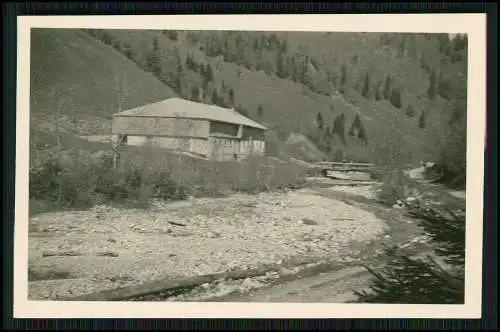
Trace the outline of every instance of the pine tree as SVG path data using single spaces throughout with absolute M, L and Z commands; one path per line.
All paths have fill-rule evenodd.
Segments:
M 132 49 L 130 45 L 131 44 L 129 44 L 125 42 L 123 45 L 123 54 L 128 58 L 131 60 L 134 60 L 134 57 Z
M 235 103 L 235 96 L 233 88 L 231 87 L 229 90 L 229 101 L 232 107 Z
M 255 52 L 259 52 L 259 48 L 260 46 L 259 41 L 258 39 L 254 39 L 253 44 L 253 49 Z
M 248 114 L 247 110 L 240 105 L 239 105 L 235 107 L 235 110 L 239 113 L 245 116 L 249 115 Z
M 151 71 L 155 76 L 159 77 L 161 74 L 160 55 L 160 51 L 158 41 L 158 39 L 154 37 L 152 47 L 152 51 L 150 51 L 147 57 L 147 66 L 150 72 Z
M 368 142 L 368 140 L 364 126 L 361 125 L 361 126 L 358 133 L 358 138 L 362 143 L 366 145 Z
M 346 143 L 345 138 L 345 117 L 343 113 L 341 113 L 335 117 L 334 122 L 332 128 L 332 133 L 339 137 L 340 138 L 342 143 L 344 144 Z
M 430 100 L 434 100 L 436 96 L 437 92 L 437 83 L 436 72 L 434 71 L 432 71 L 430 77 L 429 83 L 429 87 L 427 93 L 428 97 Z
M 414 117 L 415 113 L 415 112 L 412 106 L 410 105 L 409 104 L 406 108 L 405 112 L 406 116 L 410 118 Z
M 441 257 L 445 265 L 439 263 L 430 255 L 423 259 L 412 257 L 402 249 L 394 247 L 386 248 L 386 254 L 389 259 L 388 263 L 380 273 L 371 268 L 366 267 L 374 277 L 370 291 L 354 291 L 359 298 L 357 302 L 380 303 L 417 304 L 463 304 L 465 300 L 464 294 L 465 285 L 465 214 L 461 211 L 449 211 L 445 213 L 422 207 L 417 203 L 408 206 L 411 215 L 419 219 L 425 231 L 430 237 L 432 242 L 436 244 L 434 251 L 435 256 Z
M 321 113 L 319 111 L 317 114 L 316 120 L 317 128 L 319 129 L 323 129 L 324 127 L 324 120 Z
M 356 136 L 355 128 L 352 126 L 351 126 L 348 132 L 348 135 L 352 137 Z
M 170 39 L 174 41 L 177 41 L 178 39 L 178 32 L 175 30 L 165 30 L 164 32 L 166 36 Z
M 391 83 L 392 79 L 390 75 L 387 75 L 386 77 L 384 89 L 383 95 L 384 99 L 388 100 L 390 95 L 391 89 Z
M 449 81 L 450 80 L 445 79 L 443 75 L 441 73 L 440 76 L 437 89 L 440 96 L 445 99 L 450 100 L 451 98 L 451 85 Z
M 342 87 L 346 87 L 345 86 L 347 83 L 347 70 L 345 64 L 342 64 L 341 69 L 341 76 L 340 83 Z
M 181 76 L 176 76 L 175 81 L 175 85 L 174 89 L 178 94 L 182 94 L 182 81 Z
M 400 109 L 402 106 L 402 102 L 401 91 L 402 90 L 394 88 L 396 89 L 393 89 L 391 94 L 390 101 L 393 106 Z
M 380 90 L 380 86 L 378 84 L 375 88 L 375 100 L 379 101 L 380 100 L 382 99 L 382 94 Z
M 221 100 L 220 101 L 219 95 L 217 89 L 213 89 L 212 96 L 212 103 L 216 105 L 219 105 Z
M 426 128 L 425 116 L 425 112 L 422 110 L 419 117 L 418 127 L 422 129 Z
M 369 98 L 370 90 L 371 86 L 369 72 L 365 73 L 364 81 L 363 85 L 362 92 L 363 97 L 368 99 Z
M 263 106 L 261 103 L 258 107 L 257 112 L 258 116 L 261 117 L 262 117 L 264 110 Z
M 359 130 L 362 126 L 361 121 L 359 114 L 360 113 L 357 113 L 354 120 L 352 125 L 354 128 Z
M 401 57 L 405 56 L 406 52 L 406 41 L 407 43 L 406 37 L 407 36 L 403 35 L 399 43 L 399 53 L 400 57 Z
M 276 76 L 283 79 L 287 77 L 287 71 L 285 65 L 285 60 L 284 57 L 286 56 L 282 53 L 280 53 L 277 58 L 276 67 Z
M 204 72 L 205 80 L 207 82 L 213 82 L 214 80 L 214 74 L 211 65 L 208 63 L 207 62 L 206 68 Z
M 199 101 L 199 88 L 195 86 L 194 85 L 191 89 L 191 100 L 195 101 Z
M 281 44 L 280 51 L 282 54 L 286 54 L 288 51 L 288 41 L 287 39 L 283 39 Z

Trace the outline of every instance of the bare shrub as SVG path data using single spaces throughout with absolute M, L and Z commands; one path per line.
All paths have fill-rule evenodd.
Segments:
M 148 146 L 132 148 L 122 154 L 116 169 L 113 166 L 113 152 L 91 153 L 85 150 L 71 149 L 33 153 L 30 170 L 30 200 L 48 202 L 47 207 L 61 209 L 86 208 L 96 204 L 124 204 L 144 207 L 151 198 L 166 200 L 181 200 L 191 196 L 217 196 L 239 191 L 251 193 L 299 186 L 302 180 L 303 170 L 294 163 L 290 162 L 272 164 L 266 161 L 266 157 L 250 157 L 241 162 L 234 161 L 220 162 L 193 159 Z
M 412 190 L 411 182 L 400 168 L 389 171 L 382 175 L 382 183 L 380 187 L 377 195 L 379 200 L 383 203 L 391 206 L 397 203 L 398 200 L 401 200 L 407 197 L 411 194 L 411 188 Z

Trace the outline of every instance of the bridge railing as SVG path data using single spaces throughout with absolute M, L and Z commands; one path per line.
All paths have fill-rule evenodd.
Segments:
M 351 163 L 331 162 L 317 162 L 319 163 L 315 163 L 313 167 L 317 169 L 325 170 L 329 170 L 336 171 L 334 170 L 345 171 L 371 171 L 375 169 L 376 165 L 375 164 L 363 163 Z

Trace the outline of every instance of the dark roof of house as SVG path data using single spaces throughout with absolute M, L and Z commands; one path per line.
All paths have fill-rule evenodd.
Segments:
M 200 103 L 174 97 L 158 102 L 142 106 L 114 114 L 114 116 L 141 117 L 159 117 L 201 119 L 221 122 L 232 123 L 260 129 L 265 130 L 267 128 L 252 120 L 242 115 L 233 109 L 225 108 L 219 106 Z

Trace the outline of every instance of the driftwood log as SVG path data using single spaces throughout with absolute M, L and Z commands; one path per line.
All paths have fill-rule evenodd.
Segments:
M 266 274 L 267 272 L 278 271 L 284 268 L 288 268 L 317 262 L 319 258 L 307 258 L 302 260 L 294 259 L 288 260 L 281 264 L 272 264 L 253 269 L 227 272 L 214 274 L 190 277 L 179 280 L 174 280 L 167 278 L 132 286 L 125 287 L 71 297 L 57 299 L 63 301 L 125 301 L 134 298 L 168 292 L 183 289 L 191 289 L 206 283 L 210 283 L 217 280 L 230 279 L 234 280 L 255 277 Z

